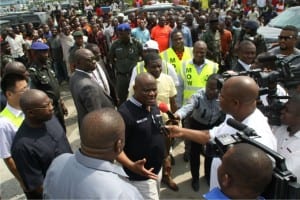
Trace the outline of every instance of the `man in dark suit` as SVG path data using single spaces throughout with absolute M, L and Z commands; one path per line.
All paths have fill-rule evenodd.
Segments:
M 90 43 L 88 43 L 85 48 L 90 50 L 94 54 L 96 61 L 96 68 L 93 72 L 97 78 L 97 80 L 99 84 L 112 98 L 115 105 L 118 105 L 118 99 L 117 94 L 115 89 L 115 85 L 109 76 L 108 72 L 102 59 L 101 58 L 101 53 L 99 48 L 96 44 Z
M 238 49 L 238 60 L 236 65 L 234 66 L 233 66 L 232 70 L 238 72 L 245 71 L 249 71 L 250 68 L 252 63 L 254 62 L 256 55 L 256 46 L 251 41 L 247 40 L 244 40 L 240 42 Z
M 99 81 L 97 77 L 93 72 L 96 68 L 96 60 L 94 54 L 90 50 L 86 49 L 80 49 L 75 52 L 75 71 L 70 80 L 70 89 L 76 108 L 78 116 L 78 124 L 80 128 L 83 117 L 88 113 L 97 109 L 105 107 L 114 107 L 113 101 L 109 94 L 99 85 Z

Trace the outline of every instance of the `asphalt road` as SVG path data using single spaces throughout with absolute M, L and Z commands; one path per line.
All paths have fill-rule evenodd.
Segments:
M 184 145 L 182 141 L 178 141 L 176 146 L 173 151 L 174 159 L 175 157 L 175 164 L 172 172 L 174 180 L 179 186 L 179 191 L 175 192 L 166 187 L 163 183 L 161 186 L 161 191 L 160 195 L 161 199 L 202 199 L 202 194 L 208 191 L 208 187 L 203 177 L 200 180 L 200 192 L 194 192 L 191 187 L 191 176 L 189 170 L 189 163 L 183 162 L 183 157 Z M 2 199 L 26 199 L 19 185 L 12 175 L 8 170 L 2 159 L 1 158 L 0 165 L 0 195 Z M 67 132 L 68 138 L 73 150 L 78 149 L 80 142 L 78 132 L 76 112 L 70 92 L 68 90 L 67 85 L 62 88 L 62 96 L 65 101 L 69 111 L 69 114 L 66 118 Z M 203 175 L 203 161 L 202 159 L 200 173 L 202 177 Z

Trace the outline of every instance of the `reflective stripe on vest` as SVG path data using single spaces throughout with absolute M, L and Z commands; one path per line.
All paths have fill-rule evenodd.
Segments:
M 15 116 L 9 109 L 5 108 L 0 114 L 1 117 L 5 117 L 6 118 L 13 124 L 18 128 L 20 127 L 24 119 L 24 117 L 22 116 Z
M 147 72 L 144 66 L 145 66 L 145 65 L 144 61 L 140 61 L 142 62 L 138 62 L 136 66 L 136 70 L 137 74 L 139 74 L 143 72 Z M 167 61 L 166 63 L 163 59 L 162 61 L 162 73 L 168 74 L 169 70 L 168 71 Z
M 183 101 L 184 105 L 196 91 L 200 89 L 205 87 L 207 82 L 207 78 L 212 74 L 217 73 L 218 69 L 218 64 L 209 60 L 206 59 L 206 63 L 203 67 L 200 73 L 197 72 L 197 70 L 192 62 L 192 60 L 187 61 L 183 63 L 181 73 L 182 80 L 184 81 Z
M 174 48 L 168 48 L 168 49 L 164 51 L 160 54 L 163 60 L 171 64 L 172 64 L 175 69 L 176 73 L 179 74 L 181 69 L 182 61 L 189 60 L 193 57 L 193 48 L 189 47 L 184 47 L 184 52 L 181 60 L 179 59 L 177 55 L 173 49 Z

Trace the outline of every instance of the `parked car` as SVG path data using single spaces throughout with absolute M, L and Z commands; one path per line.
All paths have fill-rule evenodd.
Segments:
M 274 18 L 265 26 L 261 27 L 258 29 L 258 33 L 262 34 L 264 36 L 268 49 L 272 48 L 273 46 L 277 44 L 278 40 L 278 37 L 280 33 L 282 28 L 287 25 L 291 25 L 295 26 L 298 30 L 298 41 L 300 38 L 300 6 L 295 6 L 297 7 L 291 7 L 287 9 L 283 12 Z
M 3 30 L 6 30 L 4 29 L 11 26 L 11 24 L 9 20 L 0 20 L 0 32 L 1 34 Z
M 37 14 L 29 12 L 14 12 L 16 13 L 11 13 L 0 17 L 0 20 L 9 20 L 10 22 L 10 26 L 14 26 L 24 24 L 31 23 L 35 26 L 33 27 L 38 27 L 42 22 L 41 18 L 40 18 L 39 14 Z
M 127 15 L 132 12 L 136 12 L 139 15 L 145 12 L 158 12 L 160 14 L 167 10 L 175 10 L 179 11 L 182 10 L 186 10 L 190 8 L 187 6 L 179 5 L 175 5 L 171 3 L 156 3 L 158 4 L 146 5 L 145 5 L 139 8 L 132 8 L 125 11 L 124 12 L 125 15 Z

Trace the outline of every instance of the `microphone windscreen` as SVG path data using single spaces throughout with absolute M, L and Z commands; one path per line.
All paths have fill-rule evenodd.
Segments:
M 159 108 L 161 112 L 166 113 L 169 111 L 168 105 L 165 103 L 161 102 L 159 105 Z

